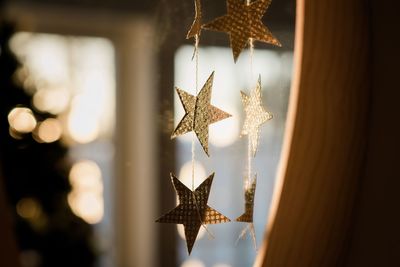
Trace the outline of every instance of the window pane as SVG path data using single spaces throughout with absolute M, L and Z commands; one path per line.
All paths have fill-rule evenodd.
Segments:
M 213 70 L 215 70 L 214 83 L 212 93 L 212 104 L 234 116 L 210 126 L 210 144 L 211 158 L 206 156 L 195 137 L 196 165 L 195 186 L 199 185 L 208 175 L 215 171 L 215 175 L 209 201 L 210 205 L 233 220 L 244 212 L 243 178 L 246 174 L 247 150 L 247 137 L 239 138 L 244 118 L 244 113 L 240 96 L 240 90 L 247 93 L 255 87 L 259 75 L 261 75 L 263 104 L 269 112 L 273 113 L 273 119 L 261 126 L 259 151 L 253 161 L 253 172 L 257 174 L 257 184 L 254 219 L 258 247 L 262 241 L 269 210 L 269 206 L 273 192 L 275 173 L 279 160 L 285 123 L 289 91 L 291 80 L 292 60 L 293 56 L 292 52 L 272 50 L 255 50 L 251 68 L 249 52 L 243 52 L 236 65 L 232 63 L 232 49 L 208 46 L 200 48 L 199 79 L 199 90 Z M 218 266 L 218 262 L 234 266 L 251 266 L 255 258 L 256 254 L 251 237 L 247 234 L 244 240 L 236 241 L 246 224 L 235 222 L 223 225 L 210 225 L 206 226 L 215 234 L 215 240 L 209 240 L 205 231 L 201 230 L 190 258 L 201 260 L 202 265 L 198 262 L 185 262 L 188 257 L 184 235 L 179 235 L 179 262 L 183 262 L 182 266 Z M 193 46 L 181 46 L 175 54 L 175 86 L 195 95 L 195 63 L 191 61 Z M 193 135 L 189 133 L 177 139 L 177 146 L 176 153 L 179 178 L 191 189 L 191 142 Z M 174 99 L 175 113 L 174 117 L 176 124 L 184 116 L 184 110 L 176 93 Z

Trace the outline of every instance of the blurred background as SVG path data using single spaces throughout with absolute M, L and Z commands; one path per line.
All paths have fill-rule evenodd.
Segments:
M 7 204 L 7 212 L 14 230 L 20 267 L 61 266 L 131 267 L 135 266 L 230 267 L 252 266 L 257 254 L 249 237 L 234 244 L 246 224 L 234 223 L 209 226 L 216 238 L 211 241 L 202 229 L 191 254 L 188 258 L 182 226 L 154 223 L 155 219 L 176 206 L 176 195 L 169 177 L 171 171 L 190 187 L 191 167 L 191 133 L 170 141 L 170 134 L 184 113 L 173 87 L 177 86 L 193 94 L 195 90 L 195 65 L 192 61 L 193 41 L 184 39 L 194 17 L 194 3 L 190 0 L 127 1 L 91 0 L 23 1 L 1 1 L 0 12 L 0 185 Z M 254 88 L 259 74 L 262 80 L 264 106 L 275 118 L 262 126 L 259 150 L 253 164 L 258 176 L 254 218 L 258 247 L 263 240 L 283 137 L 292 72 L 295 4 L 293 0 L 273 1 L 263 20 L 283 45 L 281 49 L 257 42 L 253 64 L 254 71 L 251 75 L 249 54 L 246 49 L 234 65 L 228 34 L 203 31 L 200 42 L 199 83 L 203 85 L 211 72 L 215 71 L 212 104 L 230 113 L 233 117 L 210 126 L 210 159 L 205 155 L 196 140 L 196 185 L 212 173 L 216 173 L 209 200 L 210 205 L 233 220 L 243 213 L 244 205 L 242 182 L 246 170 L 247 138 L 239 138 L 244 117 L 239 91 L 248 92 Z M 226 1 L 203 0 L 204 22 L 226 13 Z

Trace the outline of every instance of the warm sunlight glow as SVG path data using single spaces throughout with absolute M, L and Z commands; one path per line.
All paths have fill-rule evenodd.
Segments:
M 67 90 L 63 89 L 41 89 L 35 93 L 33 99 L 33 103 L 36 108 L 41 111 L 50 113 L 56 115 L 62 113 L 68 106 L 70 98 L 70 95 Z
M 209 150 L 211 157 L 207 157 L 193 131 L 177 138 L 174 144 L 176 165 L 183 166 L 179 177 L 190 189 L 192 183 L 190 159 L 192 155 L 192 139 L 195 143 L 195 159 L 203 163 L 206 170 L 202 175 L 196 175 L 194 180 L 196 186 L 215 170 L 216 176 L 213 183 L 213 190 L 210 195 L 210 204 L 214 209 L 214 202 L 219 204 L 215 208 L 225 214 L 231 216 L 239 216 L 243 211 L 244 200 L 242 184 L 242 179 L 246 177 L 249 170 L 253 173 L 257 173 L 263 182 L 257 185 L 257 190 L 263 193 L 256 196 L 265 207 L 255 212 L 253 220 L 255 225 L 267 225 L 270 215 L 270 205 L 274 190 L 276 169 L 277 171 L 283 141 L 293 69 L 293 50 L 287 46 L 283 49 L 272 49 L 272 47 L 258 46 L 253 49 L 244 49 L 236 62 L 234 62 L 231 47 L 204 45 L 197 50 L 200 60 L 192 59 L 194 46 L 185 44 L 176 49 L 174 56 L 174 86 L 179 88 L 194 96 L 198 95 L 211 73 L 215 71 L 211 95 L 210 104 L 232 115 L 228 118 L 209 125 L 208 138 Z M 252 248 L 252 238 L 247 238 L 247 241 L 235 242 L 244 226 L 237 224 L 235 228 L 236 236 L 232 236 L 232 231 L 220 231 L 217 237 L 229 242 L 198 242 L 195 249 L 195 254 L 189 257 L 181 237 L 184 238 L 184 230 L 178 225 L 179 238 L 178 263 L 197 255 L 209 255 L 204 259 L 203 266 L 216 267 L 253 266 L 257 251 Z M 248 95 L 256 88 L 259 77 L 261 77 L 262 105 L 265 109 L 273 114 L 274 119 L 260 128 L 259 151 L 264 153 L 257 153 L 257 157 L 248 157 L 248 135 L 240 137 L 246 118 L 241 95 L 241 90 Z M 185 110 L 175 89 L 174 91 L 173 123 L 175 128 L 185 115 Z M 254 227 L 257 240 L 264 235 L 264 227 Z M 237 254 L 239 247 L 246 248 L 246 253 Z M 244 184 L 245 190 L 250 190 L 252 182 Z M 218 250 L 222 253 L 211 253 Z M 195 166 L 197 172 L 199 167 Z
M 191 259 L 189 259 L 182 263 L 181 267 L 205 267 L 204 263 L 199 260 Z
M 32 132 L 35 128 L 37 123 L 35 118 L 32 112 L 29 108 L 18 107 L 13 109 L 12 109 L 8 115 L 8 121 L 11 127 L 16 131 L 20 133 L 27 133 Z
M 68 62 L 70 59 L 65 52 L 67 48 L 64 37 L 59 35 L 47 34 L 38 34 L 23 32 L 21 32 L 14 35 L 10 43 L 11 49 L 16 52 L 16 54 L 24 58 L 24 62 L 28 67 L 30 72 L 34 78 L 35 84 L 45 81 L 50 84 L 61 83 L 68 81 L 70 73 L 68 70 Z
M 89 223 L 94 224 L 100 222 L 104 214 L 104 209 L 103 188 L 101 170 L 95 162 L 86 160 L 75 163 L 71 170 L 69 177 L 73 190 L 68 196 L 68 202 L 71 208 L 76 215 L 82 218 Z
M 179 172 L 179 176 L 178 177 L 181 182 L 185 184 L 188 188 L 192 189 L 192 162 L 188 160 L 182 167 Z M 195 176 L 194 186 L 195 188 L 199 185 L 207 178 L 206 176 L 206 172 L 204 166 L 199 162 L 195 161 L 194 168 L 195 172 L 194 173 L 194 178 Z
M 58 115 L 63 125 L 65 139 L 70 145 L 74 142 L 84 144 L 89 143 L 99 138 L 106 138 L 111 137 L 114 126 L 115 106 L 115 61 L 113 44 L 105 38 L 89 37 L 74 37 L 52 34 L 20 32 L 13 36 L 10 42 L 11 47 L 23 64 L 19 77 L 29 92 L 33 94 L 33 105 L 40 111 Z M 39 138 L 35 137 L 40 142 Z
M 95 224 L 100 222 L 103 217 L 104 213 L 104 207 L 103 198 L 96 194 L 89 193 L 71 192 L 68 196 L 68 202 L 72 210 L 75 214 L 83 219 L 87 222 L 91 224 Z
M 101 193 L 103 188 L 102 187 L 102 182 L 101 178 L 102 176 L 101 171 L 99 167 L 94 161 L 85 160 L 75 163 L 71 169 L 69 176 L 70 182 L 74 190 L 95 191 L 93 192 Z
M 88 143 L 94 141 L 98 137 L 99 133 L 98 115 L 93 111 L 93 105 L 95 105 L 95 101 L 86 101 L 81 97 L 77 96 L 74 100 L 68 119 L 68 130 L 71 137 L 76 141 L 80 143 Z
M 218 147 L 225 147 L 231 145 L 238 139 L 240 131 L 240 125 L 239 118 L 236 114 L 232 114 L 233 116 L 225 120 L 223 120 L 215 124 L 210 125 L 209 138 L 210 136 L 210 143 Z
M 39 124 L 37 134 L 40 140 L 46 143 L 51 143 L 56 141 L 60 139 L 62 132 L 62 128 L 60 122 L 56 119 L 49 118 Z

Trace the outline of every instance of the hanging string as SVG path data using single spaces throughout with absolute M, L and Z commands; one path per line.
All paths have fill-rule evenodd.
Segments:
M 244 182 L 245 186 L 245 191 L 250 190 L 251 185 L 252 181 L 252 164 L 253 166 L 252 159 L 253 158 L 252 151 L 250 138 L 250 134 L 247 139 L 248 139 L 247 146 L 247 177 L 246 177 Z M 246 232 L 249 231 L 251 236 L 251 238 L 253 241 L 254 248 L 257 252 L 257 246 L 256 235 L 254 227 L 254 223 L 248 223 L 247 227 L 241 232 L 237 241 L 245 236 Z M 249 41 L 250 49 L 250 76 L 252 81 L 254 75 L 253 72 L 253 65 L 254 47 L 253 40 L 251 37 Z M 250 1 L 251 0 L 246 1 L 249 3 Z
M 245 186 L 246 191 L 247 190 L 251 183 L 252 169 L 252 151 L 250 139 L 250 136 L 248 136 L 248 150 L 247 161 L 248 165 L 247 169 L 248 171 L 246 179 L 244 182 Z M 249 40 L 250 56 L 250 80 L 252 80 L 254 75 L 253 70 L 253 66 L 254 46 L 254 42 L 253 38 L 250 38 Z M 246 0 L 246 4 L 250 6 L 251 0 Z
M 253 38 L 250 38 L 249 40 L 250 56 L 250 74 L 251 80 L 253 79 L 254 75 L 253 66 L 254 50 L 254 42 Z
M 244 238 L 248 230 L 250 232 L 252 237 L 254 248 L 256 251 L 257 249 L 257 247 L 255 233 L 254 223 L 248 223 L 247 225 L 242 231 L 238 238 L 236 239 L 235 244 L 236 245 L 238 244 L 239 240 Z
M 197 33 L 195 36 L 195 48 L 194 52 L 195 64 L 195 93 L 196 97 L 198 93 L 198 88 L 199 80 L 198 75 L 199 77 L 199 54 L 198 50 L 199 46 L 199 37 Z M 196 190 L 195 189 L 195 134 L 193 131 L 192 136 L 192 145 L 191 149 L 192 159 L 192 191 Z
M 250 138 L 248 135 L 247 159 L 247 176 L 244 177 L 244 188 L 245 192 L 250 189 L 252 181 L 252 148 Z M 257 252 L 257 247 L 254 223 L 248 223 L 246 227 L 243 229 L 238 238 L 236 241 L 236 245 L 240 239 L 244 238 L 247 232 L 249 231 L 253 242 L 254 248 Z M 254 74 L 253 66 L 254 50 L 254 42 L 253 38 L 249 38 L 250 57 L 249 62 L 250 60 L 250 80 L 253 80 Z M 250 5 L 251 1 L 252 0 L 246 0 L 246 5 Z
M 191 148 L 192 160 L 191 164 L 192 170 L 192 190 L 193 192 L 192 197 L 195 204 L 197 213 L 202 226 L 206 231 L 210 239 L 214 239 L 214 235 L 213 234 L 204 223 L 201 216 L 195 193 L 194 194 L 195 188 L 195 134 L 193 131 L 192 140 L 192 144 Z M 199 88 L 199 36 L 197 33 L 195 36 L 195 47 L 193 57 L 195 60 L 195 95 L 197 96 Z

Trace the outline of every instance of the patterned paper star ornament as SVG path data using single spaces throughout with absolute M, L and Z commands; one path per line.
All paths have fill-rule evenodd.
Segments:
M 227 14 L 212 21 L 202 26 L 202 28 L 210 30 L 225 32 L 229 34 L 235 63 L 241 52 L 249 42 L 250 38 L 263 42 L 272 44 L 277 46 L 281 46 L 280 42 L 275 38 L 267 27 L 263 24 L 261 20 L 272 0 L 258 0 L 253 2 L 248 5 L 242 0 L 227 0 Z
M 185 115 L 179 123 L 172 134 L 171 139 L 191 131 L 194 131 L 205 153 L 209 156 L 208 148 L 209 130 L 209 125 L 224 119 L 231 117 L 231 115 L 210 104 L 214 73 L 214 71 L 208 79 L 196 97 L 176 87 L 176 89 L 185 111 Z
M 257 251 L 257 245 L 254 225 L 253 222 L 254 201 L 255 197 L 256 185 L 256 174 L 254 178 L 254 179 L 246 185 L 245 190 L 245 212 L 235 220 L 239 222 L 243 222 L 247 223 L 247 226 L 243 229 L 236 242 L 236 243 L 240 240 L 238 239 L 244 238 L 247 232 L 249 231 L 253 241 L 254 247 Z
M 255 155 L 258 147 L 259 139 L 260 126 L 273 117 L 271 113 L 265 111 L 262 105 L 261 90 L 261 77 L 259 77 L 256 87 L 252 92 L 251 90 L 250 96 L 241 91 L 241 96 L 242 102 L 245 112 L 245 119 L 243 127 L 241 132 L 241 136 L 248 135 L 251 147 L 253 158 Z
M 236 217 L 236 221 L 241 222 L 252 223 L 253 221 L 254 201 L 255 197 L 256 185 L 256 175 L 253 180 L 245 189 L 245 211 L 242 215 L 237 218 Z
M 214 175 L 213 173 L 199 185 L 193 192 L 188 188 L 175 176 L 171 173 L 171 179 L 179 199 L 179 205 L 168 213 L 159 218 L 156 222 L 163 223 L 183 224 L 184 228 L 188 252 L 190 254 L 201 226 L 205 224 L 216 224 L 228 222 L 230 221 L 230 219 L 207 205 L 208 200 Z
M 195 37 L 196 35 L 199 36 L 201 31 L 201 22 L 202 18 L 201 5 L 201 1 L 199 0 L 195 0 L 195 18 L 190 29 L 187 34 L 186 39 L 189 39 Z

